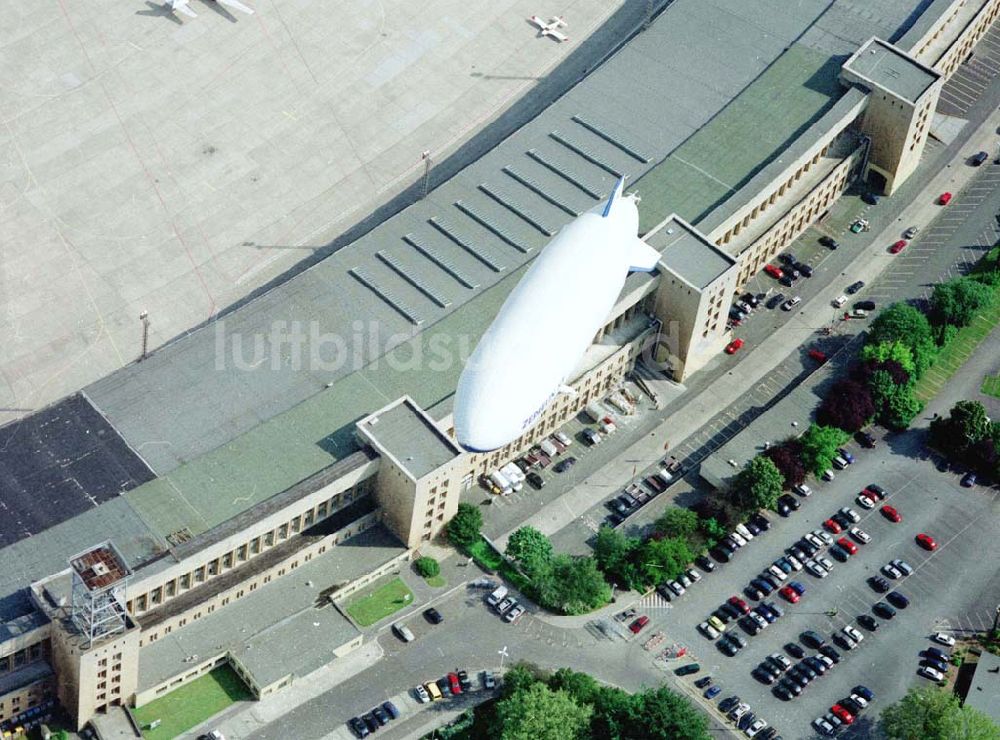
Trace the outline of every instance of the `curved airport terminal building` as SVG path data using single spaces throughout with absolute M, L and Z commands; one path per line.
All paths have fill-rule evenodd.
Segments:
M 261 295 L 71 396 L 0 430 L 0 497 L 6 506 L 0 534 L 0 730 L 17 732 L 60 705 L 78 728 L 120 706 L 140 706 L 223 664 L 231 665 L 259 699 L 301 679 L 362 645 L 364 635 L 339 607 L 347 596 L 401 567 L 436 537 L 481 477 L 491 474 L 633 376 L 655 402 L 659 386 L 682 384 L 714 360 L 732 338 L 725 322 L 733 297 L 783 248 L 819 221 L 852 183 L 892 194 L 907 181 L 929 149 L 941 89 L 994 24 L 1000 0 L 895 0 L 786 3 L 780 14 L 765 0 L 673 0 L 535 118 L 446 181 L 345 247 Z M 660 257 L 653 272 L 630 272 L 616 301 L 565 384 L 574 391 L 555 394 L 523 435 L 488 452 L 467 452 L 453 435 L 452 408 L 462 365 L 540 250 L 568 223 L 603 203 L 623 176 L 627 192 L 639 194 L 639 235 Z M 537 332 L 554 331 L 568 319 L 551 309 L 535 317 Z M 515 347 L 498 347 L 502 363 L 522 363 Z

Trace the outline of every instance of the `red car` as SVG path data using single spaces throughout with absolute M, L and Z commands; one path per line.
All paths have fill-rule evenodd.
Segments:
M 736 596 L 729 597 L 728 603 L 734 606 L 741 611 L 741 613 L 745 615 L 749 613 L 750 609 L 746 602 L 742 599 Z
M 893 507 L 889 505 L 884 505 L 881 509 L 882 514 L 891 521 L 895 523 L 901 522 L 902 518 L 898 511 Z
M 943 206 L 948 205 L 948 204 L 952 198 L 952 193 L 948 192 L 944 192 L 939 198 L 938 203 Z
M 737 338 L 727 345 L 725 349 L 725 353 L 732 355 L 744 346 L 744 339 Z
M 636 619 L 630 624 L 629 628 L 632 633 L 637 634 L 648 624 L 649 620 L 648 616 L 642 615 Z
M 901 239 L 896 242 L 890 247 L 889 252 L 892 254 L 897 254 L 903 250 L 907 245 L 907 241 Z
M 845 537 L 842 537 L 837 540 L 837 544 L 847 551 L 851 555 L 856 555 L 858 551 L 858 548 L 855 543 Z
M 822 364 L 827 361 L 827 357 L 825 353 L 820 350 L 816 349 L 810 349 L 808 352 L 808 356 L 812 359 Z
M 917 543 L 927 550 L 932 551 L 937 548 L 937 543 L 931 536 L 925 533 L 921 533 L 916 536 Z
M 764 270 L 767 274 L 776 279 L 781 279 L 784 275 L 783 271 L 779 268 L 770 264 L 764 265 Z
M 800 598 L 799 594 L 789 586 L 784 586 L 779 592 L 783 597 L 791 603 L 797 603 Z
M 842 528 L 835 520 L 829 519 L 824 522 L 824 527 L 829 531 L 834 534 L 838 534 L 842 532 Z
M 831 712 L 846 725 L 851 725 L 854 721 L 854 716 L 839 704 L 836 704 L 831 707 Z
M 460 681 L 456 673 L 448 673 L 447 677 L 452 695 L 458 695 L 462 693 L 462 689 Z

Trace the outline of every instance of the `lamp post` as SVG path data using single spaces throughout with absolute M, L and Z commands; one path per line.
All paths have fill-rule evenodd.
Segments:
M 500 655 L 501 659 L 499 672 L 502 677 L 503 671 L 504 659 L 508 657 L 509 655 L 506 645 L 497 653 Z

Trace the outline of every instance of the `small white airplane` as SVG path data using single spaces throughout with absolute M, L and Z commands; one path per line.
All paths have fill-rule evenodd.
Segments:
M 180 13 L 192 18 L 198 17 L 190 5 L 190 0 L 166 0 L 166 6 L 171 12 Z M 213 0 L 219 4 L 250 15 L 254 13 L 253 9 L 247 6 L 238 0 Z
M 551 17 L 548 22 L 544 21 L 537 15 L 533 15 L 527 20 L 533 25 L 537 27 L 540 31 L 539 36 L 544 36 L 554 39 L 559 42 L 569 41 L 569 37 L 557 29 L 566 27 L 567 23 L 562 17 L 558 16 Z

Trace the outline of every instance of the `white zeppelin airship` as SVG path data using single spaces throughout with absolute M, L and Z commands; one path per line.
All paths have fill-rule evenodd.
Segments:
M 581 215 L 561 229 L 541 252 L 508 297 L 472 354 L 459 379 L 453 411 L 456 440 L 468 451 L 484 452 L 496 449 L 523 435 L 538 421 L 548 403 L 560 392 L 573 392 L 564 385 L 613 309 L 629 271 L 653 271 L 661 255 L 638 238 L 637 197 L 622 194 L 624 180 L 620 178 L 606 204 Z

